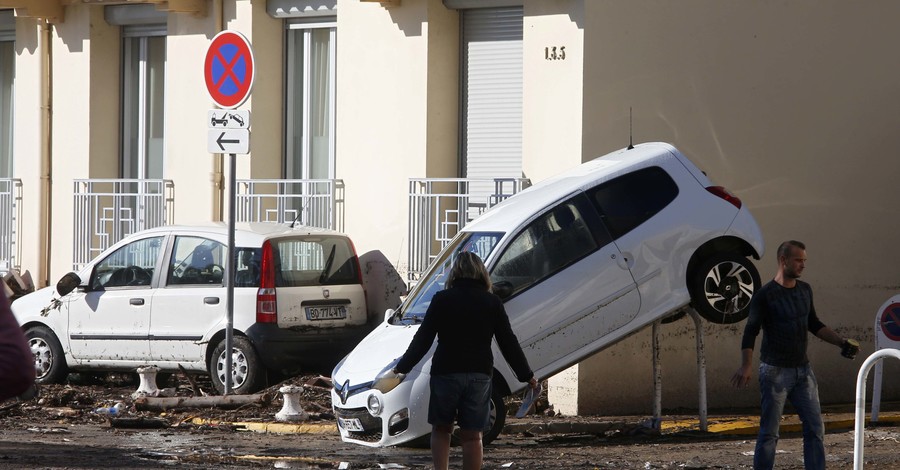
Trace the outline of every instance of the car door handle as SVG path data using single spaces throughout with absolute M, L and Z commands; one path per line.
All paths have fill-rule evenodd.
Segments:
M 130 305 L 141 306 L 139 305 L 144 305 L 144 299 L 142 298 L 131 298 L 129 301 Z
M 220 302 L 218 297 L 205 297 L 203 300 L 204 304 L 212 305 L 216 305 Z

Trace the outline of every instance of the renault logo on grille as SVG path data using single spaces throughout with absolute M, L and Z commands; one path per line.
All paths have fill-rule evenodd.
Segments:
M 349 394 L 349 380 L 346 380 L 342 386 L 341 390 L 339 392 L 340 397 L 342 406 L 343 405 L 345 405 Z

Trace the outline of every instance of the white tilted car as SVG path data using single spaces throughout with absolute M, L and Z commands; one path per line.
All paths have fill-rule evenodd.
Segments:
M 425 436 L 432 430 L 427 420 L 431 352 L 396 387 L 375 389 L 373 383 L 391 369 L 407 347 L 427 311 L 432 296 L 440 289 L 458 251 L 475 251 L 486 262 L 497 294 L 503 299 L 513 329 L 537 377 L 549 377 L 654 322 L 693 306 L 704 318 L 717 323 L 734 323 L 746 317 L 751 296 L 760 287 L 759 274 L 749 258 L 760 259 L 765 248 L 759 226 L 739 199 L 712 181 L 672 145 L 649 143 L 607 154 L 542 182 L 508 199 L 464 227 L 439 255 L 398 310 L 388 311 L 382 324 L 374 329 L 333 371 L 332 404 L 343 440 L 371 446 L 397 445 Z M 506 412 L 502 398 L 523 388 L 495 347 L 492 426 L 483 436 L 488 443 L 502 430 Z

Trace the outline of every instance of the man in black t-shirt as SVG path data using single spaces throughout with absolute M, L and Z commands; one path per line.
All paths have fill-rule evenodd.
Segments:
M 779 426 L 785 403 L 789 399 L 802 421 L 803 435 L 804 463 L 806 470 L 825 468 L 824 431 L 816 381 L 807 356 L 808 332 L 831 344 L 844 347 L 848 342 L 820 321 L 816 314 L 811 286 L 798 279 L 805 267 L 806 257 L 805 244 L 792 240 L 782 243 L 777 252 L 778 268 L 775 278 L 754 294 L 750 306 L 750 312 L 742 339 L 742 364 L 730 381 L 737 387 L 746 387 L 751 379 L 752 357 L 755 341 L 761 329 L 763 334 L 760 352 L 759 379 L 761 398 L 760 428 L 754 455 L 754 469 L 772 469 L 779 435 Z

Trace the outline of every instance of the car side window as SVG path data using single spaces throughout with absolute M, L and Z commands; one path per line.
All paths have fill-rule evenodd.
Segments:
M 646 168 L 618 177 L 591 189 L 587 193 L 614 239 L 626 234 L 656 214 L 675 199 L 679 191 L 676 183 L 666 171 L 655 166 Z
M 162 236 L 158 236 L 135 241 L 119 248 L 96 265 L 91 283 L 91 290 L 97 290 L 119 287 L 145 287 L 150 286 L 156 266 L 162 242 Z
M 591 218 L 597 217 L 582 195 L 563 202 L 534 220 L 512 240 L 495 265 L 491 275 L 493 283 L 505 281 L 512 283 L 514 293 L 519 292 L 588 255 L 606 243 L 602 237 L 607 237 L 604 233 L 599 237 L 592 230 Z
M 219 242 L 200 237 L 188 236 L 176 236 L 175 243 L 169 265 L 167 285 L 222 285 L 226 267 L 227 247 Z

